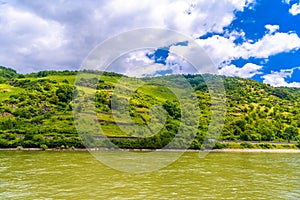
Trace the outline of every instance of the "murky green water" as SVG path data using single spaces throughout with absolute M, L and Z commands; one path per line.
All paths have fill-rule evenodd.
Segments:
M 252 153 L 211 153 L 201 160 L 197 153 L 186 153 L 176 162 L 160 170 L 149 173 L 135 174 L 130 174 L 114 170 L 102 164 L 87 152 L 54 152 L 0 151 L 0 199 L 144 199 L 263 199 L 300 199 L 300 154 Z

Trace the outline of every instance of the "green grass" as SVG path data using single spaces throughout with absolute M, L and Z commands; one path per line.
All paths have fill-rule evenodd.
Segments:
M 166 99 L 171 100 L 175 100 L 177 99 L 173 92 L 169 89 L 164 86 L 156 85 L 144 85 L 138 89 L 138 91 L 148 95 L 151 96 L 155 97 L 158 100 L 162 102 L 166 100 Z
M 113 121 L 114 121 L 114 118 L 112 114 L 98 112 L 97 114 L 97 118 L 100 120 Z
M 73 75 L 63 76 L 55 75 L 53 76 L 48 76 L 43 78 L 47 79 L 54 80 L 58 82 L 64 82 L 62 81 L 66 80 L 70 83 L 68 84 L 74 84 L 74 82 L 76 78 L 77 77 Z
M 12 85 L 4 84 L 0 84 L 0 91 L 1 101 L 9 99 L 10 96 L 12 95 L 16 95 L 24 91 L 24 89 L 11 86 Z
M 101 124 L 100 122 L 100 126 L 104 134 L 104 135 L 114 137 L 128 137 L 129 135 L 121 130 L 118 126 L 117 124 L 109 124 L 105 123 Z

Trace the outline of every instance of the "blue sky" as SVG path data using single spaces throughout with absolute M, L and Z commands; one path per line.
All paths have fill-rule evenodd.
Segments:
M 237 18 L 231 23 L 231 25 L 227 28 L 235 30 L 243 30 L 245 33 L 245 37 L 254 40 L 252 41 L 257 41 L 261 38 L 266 34 L 266 30 L 265 25 L 267 24 L 276 25 L 280 26 L 278 32 L 288 33 L 293 32 L 300 36 L 300 15 L 293 14 L 289 11 L 292 5 L 299 3 L 299 1 L 264 1 L 261 0 L 256 2 L 254 9 L 247 9 L 243 12 L 239 12 L 236 14 Z M 276 54 L 269 56 L 266 62 L 262 59 L 239 59 L 232 61 L 236 66 L 241 67 L 246 63 L 249 62 L 259 65 L 263 62 L 262 74 L 269 74 L 273 71 L 277 71 L 284 70 L 294 69 L 295 72 L 290 76 L 286 77 L 286 80 L 288 83 L 300 81 L 299 71 L 300 70 L 296 68 L 300 66 L 300 51 L 296 48 L 285 52 L 280 52 Z M 252 78 L 263 82 L 263 75 L 256 75 Z
M 22 73 L 53 69 L 58 70 L 73 70 L 78 69 L 88 53 L 100 43 L 105 40 L 123 32 L 138 28 L 151 27 L 171 29 L 190 37 L 200 45 L 215 64 L 219 70 L 219 74 L 230 76 L 237 76 L 255 80 L 277 86 L 300 87 L 300 0 L 228 0 L 206 1 L 181 1 L 161 0 L 158 5 L 149 0 L 128 0 L 96 1 L 88 0 L 84 2 L 77 0 L 55 0 L 51 1 L 33 0 L 25 0 L 21 1 L 13 0 L 0 0 L 0 25 L 3 29 L 0 33 L 0 65 L 11 67 Z M 170 54 L 164 49 L 133 52 L 115 62 L 111 70 L 129 75 L 138 76 L 180 73 L 191 73 L 189 64 L 182 59 Z

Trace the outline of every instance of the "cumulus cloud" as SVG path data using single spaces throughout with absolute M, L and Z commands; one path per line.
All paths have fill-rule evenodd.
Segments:
M 277 31 L 278 29 L 279 31 L 279 25 L 272 25 L 268 24 L 266 25 L 265 26 L 265 27 L 268 31 L 269 34 L 271 34 Z
M 139 50 L 137 51 L 131 52 L 118 58 L 115 62 L 111 64 L 107 70 L 116 72 L 124 74 L 131 77 L 139 77 L 154 76 L 165 75 L 178 74 L 187 73 L 191 74 L 200 73 L 192 65 L 183 58 L 171 53 L 167 57 L 165 60 L 166 64 L 156 63 L 153 57 L 148 56 L 153 54 L 153 50 Z
M 169 70 L 169 66 L 158 63 L 155 63 L 155 59 L 150 57 L 146 55 L 153 54 L 153 50 L 136 50 L 138 51 L 131 52 L 127 54 L 123 55 L 113 62 L 106 70 L 124 74 L 125 75 L 132 77 L 141 77 L 152 76 L 156 76 L 160 75 L 160 72 L 164 71 Z
M 4 27 L 0 34 L 0 64 L 13 67 L 22 72 L 27 72 L 41 70 L 43 66 L 47 69 L 52 68 L 58 69 L 79 66 L 81 62 L 85 57 L 97 44 L 106 39 L 119 33 L 133 29 L 145 27 L 151 27 L 168 28 L 177 31 L 195 38 L 208 32 L 214 32 L 218 33 L 222 32 L 224 27 L 228 26 L 234 18 L 236 11 L 243 11 L 244 8 L 251 4 L 255 0 L 230 0 L 208 1 L 196 1 L 188 2 L 184 1 L 162 0 L 157 4 L 150 0 L 145 0 L 141 1 L 131 0 L 126 1 L 126 4 L 123 0 L 105 1 L 96 1 L 88 0 L 83 3 L 77 0 L 57 1 L 36 1 L 28 0 L 20 1 L 12 0 L 0 5 L 0 26 Z
M 219 74 L 222 75 L 231 76 L 235 76 L 245 78 L 251 78 L 256 75 L 261 73 L 259 70 L 263 69 L 261 68 L 263 67 L 252 63 L 248 63 L 241 67 L 242 68 L 237 67 L 234 65 L 233 64 L 225 66 L 219 70 Z
M 300 69 L 300 67 L 296 67 L 298 68 L 286 69 L 285 69 L 278 71 L 273 71 L 269 74 L 267 74 L 261 77 L 265 80 L 262 81 L 267 84 L 269 84 L 275 87 L 283 86 L 284 87 L 299 87 L 300 89 L 300 82 L 294 82 L 288 83 L 284 78 L 291 77 L 295 69 Z
M 59 57 L 57 53 L 62 53 L 64 50 L 64 46 L 69 42 L 65 35 L 65 30 L 63 26 L 55 21 L 51 20 L 46 20 L 30 12 L 24 11 L 5 5 L 0 5 L 0 17 L 1 21 L 0 23 L 2 28 L 0 32 L 0 42 L 1 46 L 0 51 L 0 56 L 1 64 L 8 63 L 9 66 L 14 66 L 25 67 L 33 63 L 37 63 L 41 60 L 47 65 L 51 64 L 53 65 L 64 64 L 64 57 Z
M 155 63 L 145 66 L 133 66 L 124 73 L 126 75 L 132 77 L 141 77 L 154 76 L 158 76 L 162 75 L 160 73 L 168 70 L 168 66 L 162 64 Z M 171 74 L 173 74 L 172 72 Z
M 196 40 L 206 51 L 216 64 L 216 65 L 220 66 L 227 65 L 231 61 L 235 59 L 241 58 L 246 59 L 253 57 L 254 58 L 266 58 L 266 59 L 270 56 L 275 55 L 282 52 L 288 52 L 292 50 L 298 50 L 300 47 L 300 40 L 299 36 L 295 33 L 288 33 L 276 32 L 271 35 L 272 31 L 264 36 L 255 43 L 247 41 L 241 44 L 236 44 L 231 38 L 215 35 L 209 38 L 205 39 L 200 39 Z M 275 31 L 274 27 L 268 27 Z
M 128 76 L 139 77 L 140 77 L 146 72 L 142 70 L 145 69 L 147 65 L 148 66 L 155 65 L 155 60 L 152 58 L 150 58 L 146 55 L 154 52 L 151 50 L 140 50 L 138 51 L 130 52 L 130 53 L 123 55 L 119 57 L 112 63 L 107 67 L 106 71 L 111 71 L 124 74 Z
M 300 3 L 297 3 L 293 4 L 291 8 L 290 7 L 289 11 L 293 16 L 300 14 Z
M 252 57 L 259 58 L 268 58 L 269 56 L 277 54 L 283 52 L 288 52 L 292 50 L 298 50 L 300 47 L 300 40 L 299 36 L 295 33 L 284 33 L 278 32 L 273 35 L 269 34 L 266 35 L 261 39 L 255 43 L 251 44 L 252 43 L 246 43 L 241 46 L 242 53 L 241 57 L 246 58 Z
M 226 61 L 230 61 L 236 58 L 240 57 L 239 49 L 240 47 L 234 43 L 232 39 L 224 37 L 217 35 L 215 35 L 211 37 L 206 39 L 197 39 L 196 42 L 198 42 L 200 46 L 204 47 L 203 48 L 211 58 L 214 62 L 215 64 L 219 66 L 222 62 Z
M 166 64 L 168 67 L 168 68 L 172 70 L 172 74 L 182 74 L 182 72 L 190 74 L 194 74 L 197 73 L 197 70 L 189 63 L 184 59 L 173 54 L 169 54 L 166 60 Z

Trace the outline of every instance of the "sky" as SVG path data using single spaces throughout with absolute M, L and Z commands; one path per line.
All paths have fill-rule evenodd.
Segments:
M 275 86 L 300 87 L 300 0 L 208 0 L 190 1 L 162 0 L 155 3 L 151 0 L 122 0 L 100 1 L 58 0 L 47 1 L 41 0 L 0 0 L 0 65 L 15 69 L 20 73 L 27 73 L 45 70 L 78 70 L 89 53 L 102 42 L 124 32 L 140 28 L 164 28 L 175 31 L 189 37 L 200 45 L 216 66 L 220 75 L 233 76 L 256 80 Z M 155 49 L 144 49 L 124 55 L 114 62 L 110 70 L 129 75 L 138 77 L 182 73 L 193 73 L 190 64 L 185 60 L 169 52 L 170 48 L 163 47 Z

